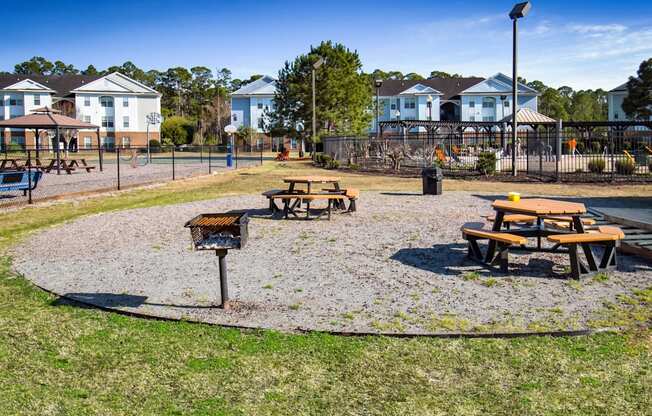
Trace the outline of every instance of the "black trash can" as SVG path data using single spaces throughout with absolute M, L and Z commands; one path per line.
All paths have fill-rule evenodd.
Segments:
M 423 191 L 423 195 L 441 195 L 442 191 L 443 173 L 441 168 L 437 167 L 430 168 L 424 168 L 422 171 Z

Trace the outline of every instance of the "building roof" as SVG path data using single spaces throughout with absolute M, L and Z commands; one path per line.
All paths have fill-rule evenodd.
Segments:
M 498 94 L 508 95 L 512 93 L 512 78 L 502 73 L 498 73 L 464 90 L 459 94 L 466 95 L 475 95 Z M 532 95 L 541 95 L 538 91 L 524 84 L 519 82 L 517 86 L 519 94 Z
M 233 96 L 268 95 L 270 96 L 275 94 L 276 86 L 276 80 L 270 76 L 266 75 L 250 83 L 243 86 L 231 94 Z
M 0 128 L 36 128 L 51 129 L 59 127 L 61 128 L 82 129 L 97 129 L 98 126 L 88 123 L 50 111 L 50 109 L 46 107 L 43 112 L 26 115 L 0 121 Z
M 70 94 L 70 91 L 102 77 L 98 75 L 83 75 L 69 74 L 57 76 L 46 76 L 33 74 L 29 75 L 11 74 L 0 74 L 0 89 L 4 89 L 25 80 L 30 80 L 42 85 L 56 92 L 57 96 L 65 96 Z
M 610 92 L 616 92 L 627 91 L 627 82 L 625 82 L 625 83 L 609 91 Z
M 446 100 L 458 95 L 462 91 L 470 87 L 483 81 L 485 78 L 475 77 L 467 77 L 463 78 L 431 78 L 423 80 L 391 80 L 393 79 L 384 80 L 379 91 L 379 96 L 394 96 L 399 95 L 403 92 L 419 84 L 433 89 L 441 93 L 442 99 Z
M 534 124 L 551 123 L 555 123 L 556 120 L 526 107 L 522 107 L 517 110 L 517 123 L 524 124 Z M 501 120 L 501 122 L 511 122 L 512 118 L 512 113 Z

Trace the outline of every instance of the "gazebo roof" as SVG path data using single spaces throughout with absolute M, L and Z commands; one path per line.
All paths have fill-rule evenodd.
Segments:
M 557 121 L 543 114 L 537 112 L 527 107 L 517 109 L 517 123 L 524 124 L 542 124 L 555 123 Z M 509 122 L 513 119 L 511 114 L 501 120 L 501 122 Z
M 54 129 L 58 127 L 60 128 L 77 129 L 97 129 L 98 126 L 88 123 L 63 115 L 55 113 L 52 109 L 46 107 L 38 110 L 44 110 L 36 113 L 0 121 L 0 128 L 31 128 Z

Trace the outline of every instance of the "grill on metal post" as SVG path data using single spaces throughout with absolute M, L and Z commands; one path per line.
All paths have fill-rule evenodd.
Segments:
M 207 214 L 201 214 L 187 222 L 183 227 L 190 228 L 191 236 L 195 250 L 214 250 L 219 258 L 221 301 L 221 308 L 228 309 L 228 296 L 227 273 L 226 262 L 225 258 L 229 249 L 241 249 L 246 245 L 248 237 L 248 225 L 249 219 L 246 213 L 211 213 Z

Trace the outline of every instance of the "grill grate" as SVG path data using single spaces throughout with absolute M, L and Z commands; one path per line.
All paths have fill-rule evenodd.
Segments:
M 210 214 L 202 214 L 188 221 L 185 225 L 186 228 L 190 228 L 192 238 L 195 249 L 200 250 L 211 250 L 241 248 L 245 246 L 248 236 L 248 217 L 246 213 L 241 214 L 219 213 L 212 213 Z

